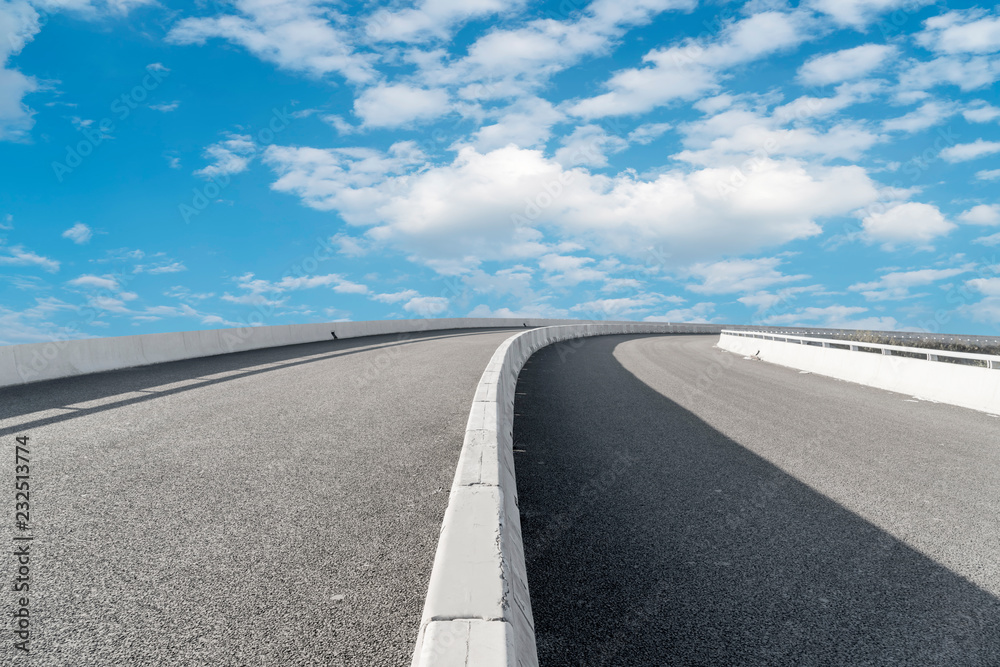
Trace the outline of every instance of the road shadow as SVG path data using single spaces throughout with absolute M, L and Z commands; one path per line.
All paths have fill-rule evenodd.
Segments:
M 535 353 L 519 377 L 515 409 L 514 434 L 517 481 L 529 583 L 541 667 L 661 665 L 1000 665 L 1000 600 L 775 467 L 637 379 L 613 358 L 614 347 L 637 336 L 593 338 L 579 354 L 561 355 L 551 347 Z
M 419 342 L 504 331 L 508 329 L 477 328 L 379 335 L 273 347 L 123 369 L 0 388 L 0 422 L 7 422 L 0 430 L 0 437 L 13 433 L 193 389 L 284 369 L 297 365 L 314 363 L 337 357 L 367 352 L 382 353 L 391 358 L 394 348 Z M 61 408 L 70 412 L 26 421 L 14 422 L 19 416 Z M 73 405 L 107 399 L 102 405 L 83 408 L 68 408 Z M 183 386 L 161 389 L 156 388 L 186 381 L 195 381 Z M 118 396 L 131 394 L 147 392 L 143 395 L 113 400 Z M 230 373 L 223 377 L 210 377 L 223 373 Z

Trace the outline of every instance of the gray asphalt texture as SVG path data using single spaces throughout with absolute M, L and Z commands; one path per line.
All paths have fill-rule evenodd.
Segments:
M 996 417 L 751 360 L 714 348 L 716 336 L 600 337 L 544 349 L 531 358 L 519 378 L 515 409 L 515 460 L 528 575 L 541 667 L 661 665 L 1000 665 L 1000 421 Z
M 14 434 L 30 435 L 32 544 L 31 665 L 86 667 L 93 665 L 409 665 L 441 525 L 475 387 L 493 352 L 511 331 L 465 331 L 362 338 L 270 349 L 80 377 L 0 390 L 0 486 L 3 490 L 3 554 L 12 543 Z M 17 595 L 10 590 L 13 556 L 0 556 L 0 604 L 7 619 Z M 0 664 L 30 664 L 15 655 L 9 630 L 3 630 Z

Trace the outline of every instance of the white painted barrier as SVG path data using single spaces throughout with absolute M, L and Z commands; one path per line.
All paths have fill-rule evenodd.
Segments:
M 413 667 L 535 667 L 538 663 L 519 518 L 513 457 L 513 406 L 518 375 L 525 362 L 536 350 L 555 343 L 592 336 L 637 333 L 719 333 L 718 325 L 681 325 L 625 323 L 551 326 L 520 333 L 508 338 L 495 352 L 480 381 L 469 416 L 465 438 L 443 523 L 412 663 Z
M 481 318 L 449 318 L 445 319 L 428 319 L 325 323 L 252 327 L 75 340 L 64 340 L 20 345 L 0 346 L 0 387 L 139 366 L 279 346 L 331 340 L 334 331 L 339 339 L 373 335 L 409 333 L 451 329 L 509 327 L 534 327 L 583 321 L 540 319 Z
M 757 331 L 722 329 L 718 347 L 741 355 L 758 355 L 762 360 L 794 368 L 917 397 L 921 399 L 956 405 L 994 414 L 1000 414 L 1000 357 L 989 355 L 831 339 L 825 339 Z M 944 359 L 984 362 L 987 366 L 973 366 L 949 362 Z M 852 349 L 843 349 L 834 346 L 846 346 Z M 920 357 L 900 356 L 901 353 Z

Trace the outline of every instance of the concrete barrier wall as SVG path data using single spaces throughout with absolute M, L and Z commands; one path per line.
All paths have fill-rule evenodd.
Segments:
M 719 333 L 718 325 L 678 325 L 627 323 L 550 326 L 513 335 L 498 348 L 482 376 L 471 408 L 465 438 L 443 523 L 412 663 L 413 667 L 536 667 L 537 661 L 534 631 L 519 518 L 513 456 L 513 406 L 518 375 L 525 362 L 538 349 L 553 344 L 578 345 L 578 339 L 590 336 L 630 333 Z
M 334 331 L 339 339 L 373 335 L 410 333 L 437 330 L 472 328 L 540 326 L 581 322 L 577 320 L 479 318 L 449 318 L 326 323 L 252 327 L 60 341 L 0 347 L 0 387 L 152 364 L 263 348 L 330 340 Z
M 897 356 L 729 335 L 720 335 L 718 347 L 742 355 L 758 355 L 762 360 L 794 368 L 938 402 L 951 404 L 1000 415 L 1000 370 Z M 933 350 L 922 349 L 917 352 L 926 353 Z

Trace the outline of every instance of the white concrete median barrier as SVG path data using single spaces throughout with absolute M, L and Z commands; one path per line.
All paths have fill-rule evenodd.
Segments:
M 560 342 L 592 336 L 637 333 L 719 333 L 718 325 L 678 325 L 643 323 L 589 323 L 538 328 L 511 336 L 497 349 L 480 380 L 470 412 L 465 438 L 443 523 L 412 663 L 413 667 L 533 667 L 537 665 L 534 629 L 521 534 L 513 456 L 513 407 L 518 374 L 529 357 L 540 348 Z

